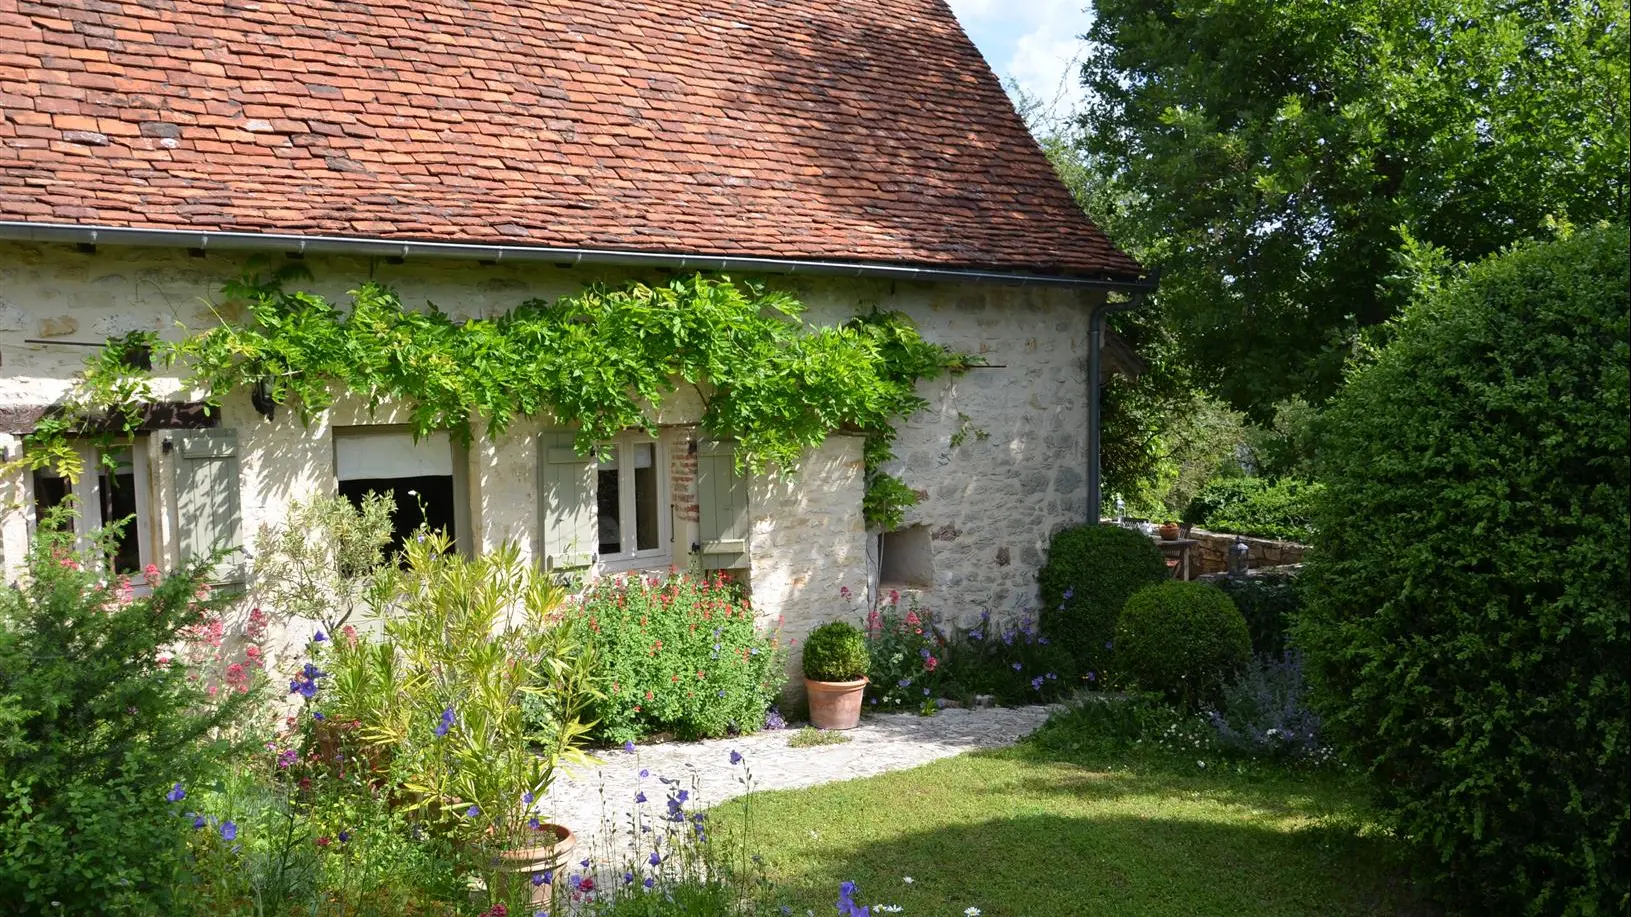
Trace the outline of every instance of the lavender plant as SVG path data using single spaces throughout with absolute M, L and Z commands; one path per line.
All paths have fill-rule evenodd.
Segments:
M 1332 752 L 1320 740 L 1320 718 L 1308 705 L 1301 655 L 1288 650 L 1281 658 L 1262 657 L 1241 676 L 1223 688 L 1220 705 L 1206 714 L 1223 749 L 1242 756 L 1292 762 L 1319 764 L 1332 760 Z

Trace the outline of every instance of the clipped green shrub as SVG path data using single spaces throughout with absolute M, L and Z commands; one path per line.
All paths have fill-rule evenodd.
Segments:
M 1319 484 L 1287 478 L 1272 481 L 1264 478 L 1227 477 L 1211 480 L 1191 500 L 1182 515 L 1182 521 L 1213 531 L 1271 539 L 1307 542 L 1313 534 L 1313 505 L 1321 489 Z
M 1205 583 L 1168 581 L 1142 589 L 1127 600 L 1115 631 L 1117 673 L 1141 690 L 1156 692 L 1193 710 L 1217 698 L 1224 684 L 1244 670 L 1252 658 L 1252 649 L 1245 619 L 1226 593 Z
M 1288 631 L 1301 606 L 1297 577 L 1283 574 L 1263 574 L 1240 578 L 1227 578 L 1219 580 L 1216 585 L 1229 595 L 1246 620 L 1253 650 L 1257 655 L 1278 658 L 1288 647 Z
M 863 632 L 847 622 L 834 621 L 812 630 L 806 638 L 802 658 L 804 676 L 815 681 L 837 682 L 852 681 L 867 676 L 869 669 L 869 652 Z
M 1320 503 L 1315 548 L 1304 575 L 1304 609 L 1292 637 L 1303 650 L 1327 732 L 1357 765 L 1369 771 L 1398 833 L 1419 845 L 1418 862 L 1449 903 L 1472 913 L 1624 915 L 1631 906 L 1631 792 L 1628 583 L 1631 551 L 1631 472 L 1627 234 L 1622 227 L 1580 233 L 1565 241 L 1527 247 L 1488 260 L 1405 311 L 1375 363 L 1356 375 L 1324 415 L 1321 462 L 1328 489 Z
M 1127 599 L 1142 587 L 1168 579 L 1169 574 L 1162 553 L 1150 538 L 1132 529 L 1105 525 L 1085 525 L 1062 530 L 1051 539 L 1047 561 L 1038 573 L 1041 604 L 1040 627 L 1047 639 L 1061 646 L 1075 665 L 1074 675 L 1092 674 L 1095 679 L 1108 669 L 1116 622 Z

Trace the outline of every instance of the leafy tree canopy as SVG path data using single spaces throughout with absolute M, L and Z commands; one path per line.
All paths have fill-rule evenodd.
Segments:
M 1320 402 L 1340 384 L 1343 366 L 1365 333 L 1398 311 L 1425 274 L 1450 261 L 1475 261 L 1519 239 L 1551 235 L 1553 226 L 1624 220 L 1627 214 L 1628 4 L 1579 0 L 1353 0 L 1098 0 L 1084 71 L 1089 100 L 1081 122 L 1082 163 L 1096 174 L 1092 212 L 1120 244 L 1164 271 L 1159 305 L 1193 367 L 1229 402 L 1265 420 L 1274 403 L 1298 394 Z

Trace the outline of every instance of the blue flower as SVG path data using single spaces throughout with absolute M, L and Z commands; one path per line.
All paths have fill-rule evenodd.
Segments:
M 533 816 L 528 819 L 528 826 L 530 829 L 535 831 L 542 830 L 542 824 L 538 817 Z
M 547 880 L 544 873 L 534 873 L 531 877 L 531 882 L 534 887 L 540 887 L 548 882 L 548 878 Z
M 477 805 L 471 804 L 463 814 L 465 818 L 473 818 L 480 815 L 481 811 Z
M 681 788 L 677 793 L 677 798 L 679 802 L 683 803 L 689 800 L 689 791 Z
M 328 639 L 325 633 L 320 629 L 315 632 L 313 639 L 313 642 L 319 643 L 324 642 Z
M 650 775 L 649 769 L 642 769 L 638 775 L 640 779 L 647 779 Z
M 662 858 L 658 852 L 654 851 L 649 855 L 648 860 L 649 864 L 653 867 L 659 866 L 662 862 Z
M 1018 671 L 1022 671 L 1022 665 L 1019 661 L 1012 664 L 1013 670 Z
M 927 697 L 931 693 L 929 688 L 926 687 L 922 689 L 922 694 Z
M 220 826 L 219 831 L 221 838 L 229 842 L 236 839 L 238 832 L 238 826 L 232 820 L 226 820 Z
M 730 754 L 730 764 L 735 765 L 740 764 L 744 759 L 740 752 L 736 750 L 732 750 Z
M 580 861 L 580 866 L 587 868 L 590 863 L 590 859 L 586 858 Z
M 1049 680 L 1056 680 L 1058 675 L 1054 672 L 1048 672 L 1045 677 Z
M 1074 595 L 1074 586 L 1069 586 L 1063 594 L 1063 599 L 1067 602 L 1073 599 Z
M 202 829 L 206 826 L 206 818 L 202 815 L 195 815 L 193 819 L 193 827 L 195 830 Z
M 318 711 L 313 713 L 313 719 L 319 722 L 324 721 L 326 718 L 322 712 Z
M 1041 675 L 1031 680 L 1031 687 L 1035 690 L 1040 690 L 1045 680 Z
M 921 648 L 920 651 L 920 657 L 926 659 L 931 655 L 929 648 Z
M 442 712 L 439 723 L 434 731 L 434 735 L 439 738 L 446 735 L 455 721 L 455 716 L 453 708 L 449 707 Z
M 553 870 L 547 868 L 539 875 L 535 875 L 534 879 L 535 885 L 541 884 L 545 885 L 552 884 L 553 876 Z
M 626 870 L 624 877 L 625 884 L 633 884 L 634 880 L 634 876 L 632 872 Z
M 655 881 L 652 877 L 648 877 L 644 880 L 643 885 L 646 889 L 650 889 L 654 887 Z
M 643 791 L 638 791 L 634 798 L 634 799 L 637 804 L 642 804 L 646 802 L 647 798 Z
M 897 686 L 901 688 L 911 687 L 912 682 L 910 678 L 904 678 L 899 681 Z
M 342 829 L 337 836 L 341 843 L 348 843 L 351 838 L 351 834 L 348 830 Z
M 1089 671 L 1086 676 L 1087 680 L 1091 682 L 1096 681 L 1096 673 L 1092 671 Z
M 983 633 L 978 629 L 971 629 L 968 633 L 969 639 L 976 641 L 980 641 L 983 640 Z
M 306 679 L 310 680 L 314 680 L 322 677 L 326 677 L 327 673 L 319 669 L 315 664 L 308 662 L 303 666 L 303 674 Z
M 530 805 L 534 802 L 534 797 L 531 791 L 524 791 L 521 797 L 521 800 L 524 805 Z
M 166 795 L 166 799 L 171 802 L 178 802 L 186 798 L 186 793 L 181 783 L 177 781 Z
M 631 740 L 624 742 L 623 750 L 628 753 L 635 753 L 636 749 L 635 743 Z

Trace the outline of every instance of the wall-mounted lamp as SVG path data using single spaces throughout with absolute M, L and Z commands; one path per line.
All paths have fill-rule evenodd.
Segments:
M 174 449 L 174 445 L 173 438 L 166 436 L 161 442 L 161 454 L 168 455 L 172 453 Z
M 697 440 L 693 437 L 688 440 L 687 445 L 687 455 L 695 455 L 698 451 L 698 445 Z
M 261 379 L 256 382 L 251 395 L 251 402 L 254 409 L 269 421 L 274 420 L 276 405 L 270 395 L 265 379 Z

